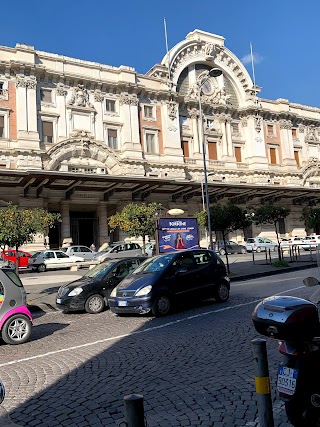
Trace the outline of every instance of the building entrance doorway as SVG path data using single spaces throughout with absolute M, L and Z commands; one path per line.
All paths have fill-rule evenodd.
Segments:
M 70 212 L 70 221 L 71 235 L 73 244 L 77 245 L 81 244 L 89 247 L 93 242 L 97 247 L 98 241 L 98 220 L 95 216 L 95 212 Z

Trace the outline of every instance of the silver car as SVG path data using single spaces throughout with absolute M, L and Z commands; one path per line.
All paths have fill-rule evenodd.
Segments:
M 37 252 L 29 258 L 28 263 L 28 267 L 39 272 L 43 272 L 49 269 L 55 269 L 66 268 L 70 267 L 76 263 L 84 262 L 84 258 L 72 255 L 72 256 L 67 255 L 67 254 L 60 250 L 46 250 Z
M 100 263 L 107 259 L 114 258 L 119 258 L 137 256 L 142 256 L 142 249 L 138 244 L 130 242 L 123 242 L 121 243 L 115 243 L 111 244 L 101 251 L 95 254 L 92 260 Z
M 270 239 L 262 237 L 256 237 L 254 238 L 248 238 L 245 247 L 248 252 L 252 252 L 253 251 L 258 252 L 270 250 L 275 251 L 277 247 L 278 246 L 276 242 L 271 241 Z
M 84 258 L 85 261 L 91 261 L 93 258 L 97 253 L 97 252 L 92 251 L 89 247 L 81 245 L 71 245 L 71 246 L 63 248 L 60 249 L 65 252 L 67 255 L 72 256 L 74 255 L 77 256 Z

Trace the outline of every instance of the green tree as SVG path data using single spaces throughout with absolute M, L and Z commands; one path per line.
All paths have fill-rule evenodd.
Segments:
M 108 223 L 111 231 L 118 228 L 125 232 L 130 237 L 142 237 L 143 241 L 143 252 L 145 255 L 145 250 L 146 236 L 154 236 L 156 229 L 156 213 L 160 210 L 161 205 L 154 202 L 147 204 L 143 203 L 141 204 L 131 203 L 125 206 L 121 211 L 110 217 Z
M 220 232 L 223 238 L 226 255 L 227 267 L 228 272 L 230 272 L 228 257 L 226 249 L 226 236 L 230 233 L 240 229 L 243 230 L 250 225 L 252 221 L 248 215 L 245 210 L 231 203 L 225 206 L 217 204 L 210 207 L 210 215 L 211 229 L 215 231 L 216 233 Z M 207 211 L 204 210 L 196 215 L 198 220 L 199 224 L 208 228 L 208 218 Z
M 302 215 L 301 220 L 304 220 L 306 228 L 309 229 L 313 229 L 315 233 L 319 234 L 320 232 L 320 208 L 304 207 Z
M 34 240 L 35 233 L 47 233 L 48 229 L 54 226 L 55 222 L 60 219 L 60 214 L 56 214 L 50 213 L 42 209 L 24 209 L 10 203 L 5 208 L 0 209 L 0 246 L 4 248 L 6 246 L 11 247 L 15 247 L 16 251 L 18 251 L 19 247 L 27 243 L 32 243 Z M 16 272 L 18 273 L 18 269 L 19 261 L 17 252 Z
M 271 205 L 263 205 L 258 208 L 254 210 L 254 221 L 257 225 L 268 224 L 273 224 L 275 229 L 278 245 L 278 252 L 279 260 L 283 259 L 282 258 L 280 249 L 279 226 L 279 222 L 290 214 L 290 209 L 281 206 Z

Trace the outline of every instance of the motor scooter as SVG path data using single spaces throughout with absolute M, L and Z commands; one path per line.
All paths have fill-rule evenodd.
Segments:
M 280 397 L 285 403 L 285 408 L 288 419 L 294 427 L 320 427 L 320 324 L 319 320 L 320 298 L 320 283 L 315 277 L 309 277 L 303 280 L 305 286 L 318 286 L 317 290 L 312 294 L 309 300 L 287 296 L 274 296 L 265 299 L 255 307 L 252 318 L 256 331 L 261 334 L 278 340 L 278 349 L 284 358 L 278 368 L 276 388 Z
M 0 331 L 2 340 L 9 344 L 21 344 L 27 341 L 31 335 L 32 325 L 32 316 L 26 305 L 26 292 L 20 279 L 12 268 L 0 268 Z

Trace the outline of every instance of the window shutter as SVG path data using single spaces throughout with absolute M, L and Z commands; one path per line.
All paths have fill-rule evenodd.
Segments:
M 216 142 L 209 141 L 208 144 L 208 149 L 209 159 L 212 160 L 217 160 L 217 146 Z
M 294 151 L 294 155 L 297 166 L 300 167 L 299 153 L 298 151 Z
M 270 163 L 273 164 L 277 164 L 276 157 L 276 149 L 274 148 L 270 148 Z
M 0 116 L 0 128 L 4 128 L 4 116 Z
M 189 157 L 189 146 L 188 141 L 182 141 L 182 148 L 184 157 Z
M 242 162 L 241 153 L 241 147 L 234 147 L 235 157 L 237 162 Z
M 108 137 L 111 138 L 117 138 L 117 130 L 113 129 L 108 129 Z
M 44 122 L 46 121 L 42 122 L 42 128 L 44 137 L 45 136 L 49 136 L 53 137 L 53 123 L 51 122 Z

